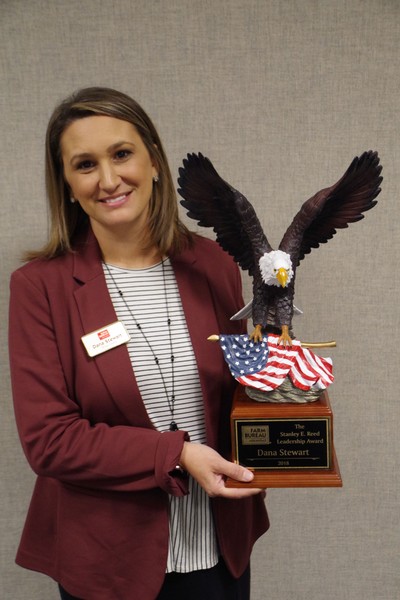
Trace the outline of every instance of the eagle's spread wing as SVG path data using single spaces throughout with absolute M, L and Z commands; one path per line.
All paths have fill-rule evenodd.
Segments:
M 375 199 L 381 191 L 379 186 L 382 180 L 380 174 L 382 169 L 377 152 L 369 151 L 364 153 L 359 157 L 355 157 L 342 178 L 334 185 L 320 191 L 304 203 L 287 230 L 280 245 L 280 249 L 289 253 L 296 265 L 314 248 L 318 248 L 320 244 L 324 243 L 333 237 L 337 229 L 348 227 L 349 223 L 355 222 L 364 218 L 363 213 L 371 209 L 377 203 Z
M 255 261 L 265 252 L 271 249 L 257 216 L 252 206 L 245 197 L 223 180 L 216 171 L 209 159 L 200 154 L 188 154 L 179 170 L 178 191 L 182 198 L 181 205 L 187 209 L 189 217 L 197 221 L 200 226 L 212 227 L 216 234 L 216 239 L 220 246 L 231 255 L 243 270 L 248 270 L 252 276 L 257 266 Z

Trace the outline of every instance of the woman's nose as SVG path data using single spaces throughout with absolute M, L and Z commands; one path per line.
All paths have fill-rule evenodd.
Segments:
M 105 191 L 109 193 L 115 190 L 118 186 L 121 180 L 121 179 L 114 165 L 108 163 L 100 166 L 99 175 L 99 184 L 101 188 Z

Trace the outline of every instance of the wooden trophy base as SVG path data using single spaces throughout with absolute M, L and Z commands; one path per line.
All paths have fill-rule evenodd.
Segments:
M 226 487 L 255 487 L 259 488 L 282 487 L 342 487 L 342 482 L 333 442 L 333 416 L 328 395 L 325 391 L 317 401 L 303 404 L 293 403 L 268 403 L 254 401 L 248 397 L 243 386 L 239 386 L 235 393 L 231 414 L 232 460 L 254 471 L 254 479 L 249 483 L 240 483 L 231 479 L 226 480 Z

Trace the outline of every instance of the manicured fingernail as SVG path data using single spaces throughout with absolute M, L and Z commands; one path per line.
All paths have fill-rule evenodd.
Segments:
M 245 471 L 243 477 L 243 481 L 246 482 L 250 482 L 253 478 L 254 477 L 253 473 L 249 471 Z

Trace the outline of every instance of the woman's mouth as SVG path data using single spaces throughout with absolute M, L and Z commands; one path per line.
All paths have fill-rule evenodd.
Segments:
M 114 207 L 119 206 L 124 203 L 127 199 L 130 193 L 129 191 L 129 193 L 121 194 L 117 196 L 113 197 L 105 198 L 100 199 L 99 202 Z

